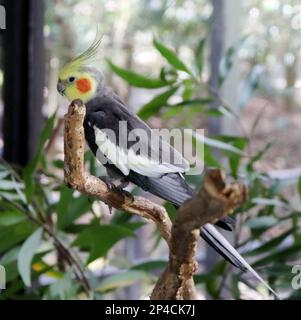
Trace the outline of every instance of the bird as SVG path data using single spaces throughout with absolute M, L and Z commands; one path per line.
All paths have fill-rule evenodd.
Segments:
M 83 102 L 86 108 L 86 113 L 83 125 L 87 144 L 95 156 L 106 169 L 108 176 L 103 178 L 110 189 L 122 191 L 130 182 L 148 192 L 155 195 L 179 208 L 183 203 L 194 195 L 195 191 L 186 181 L 184 175 L 189 169 L 189 164 L 178 151 L 168 143 L 159 138 L 153 141 L 153 137 L 157 137 L 149 126 L 135 114 L 130 111 L 122 100 L 105 82 L 103 74 L 95 65 L 95 60 L 97 56 L 101 42 L 101 38 L 96 38 L 90 47 L 84 52 L 63 66 L 60 71 L 57 86 L 58 93 L 66 98 L 70 102 L 79 99 Z M 233 265 L 243 272 L 249 272 L 267 288 L 275 297 L 280 298 L 277 294 L 248 263 L 230 243 L 218 229 L 219 228 L 231 231 L 234 223 L 233 218 L 225 217 L 213 225 L 208 223 L 201 227 L 200 236 L 222 256 Z M 134 141 L 127 141 L 126 145 L 121 141 L 124 136 L 120 131 L 125 129 L 125 134 L 137 130 L 142 130 L 145 134 L 139 137 L 139 143 L 146 148 L 140 148 L 138 153 L 133 150 Z M 168 162 L 164 161 L 166 155 L 172 155 L 173 161 Z

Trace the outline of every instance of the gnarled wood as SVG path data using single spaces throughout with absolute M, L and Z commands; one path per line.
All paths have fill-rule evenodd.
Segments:
M 182 299 L 185 295 L 185 283 L 192 281 L 193 275 L 197 269 L 197 266 L 195 258 L 197 242 L 200 234 L 199 229 L 204 225 L 209 222 L 213 223 L 232 212 L 234 207 L 243 202 L 246 196 L 246 189 L 242 186 L 235 183 L 228 185 L 225 182 L 225 176 L 222 170 L 208 170 L 205 175 L 203 185 L 198 193 L 179 208 L 177 215 L 172 227 L 169 263 L 167 268 L 158 281 L 152 295 L 151 299 Z

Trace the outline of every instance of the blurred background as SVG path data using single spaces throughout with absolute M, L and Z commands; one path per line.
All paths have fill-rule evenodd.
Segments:
M 99 67 L 105 75 L 106 82 L 122 97 L 128 107 L 155 128 L 165 127 L 205 128 L 205 166 L 224 168 L 231 179 L 238 179 L 249 187 L 249 200 L 235 211 L 236 231 L 224 233 L 252 265 L 283 298 L 301 298 L 301 291 L 292 288 L 292 266 L 300 264 L 301 236 L 300 228 L 301 196 L 301 147 L 300 143 L 301 107 L 301 57 L 300 53 L 301 7 L 296 0 L 244 0 L 128 0 L 124 1 L 106 0 L 11 0 L 0 2 L 6 12 L 6 30 L 0 31 L 0 88 L 1 92 L 0 111 L 0 264 L 6 268 L 7 288 L 0 293 L 0 299 L 144 299 L 148 297 L 157 278 L 166 265 L 168 257 L 167 247 L 153 224 L 116 210 L 111 216 L 105 205 L 70 190 L 63 184 L 63 117 L 69 104 L 56 93 L 56 86 L 60 67 L 87 48 L 94 40 L 98 25 L 103 36 L 99 59 Z M 199 270 L 195 276 L 200 299 L 269 299 L 268 292 L 249 276 L 242 274 L 223 261 L 200 241 L 198 255 Z M 88 170 L 100 177 L 102 170 L 87 149 L 86 157 Z M 202 177 L 190 176 L 189 183 L 199 187 Z M 154 199 L 165 206 L 172 219 L 176 212 L 171 206 Z M 142 192 L 132 186 L 130 190 L 136 194 Z

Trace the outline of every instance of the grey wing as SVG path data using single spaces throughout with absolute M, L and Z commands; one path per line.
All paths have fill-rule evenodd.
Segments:
M 145 176 L 157 178 L 169 173 L 185 173 L 189 168 L 189 164 L 176 149 L 166 142 L 158 135 L 144 122 L 134 114 L 129 111 L 118 97 L 114 93 L 109 93 L 93 102 L 98 103 L 102 110 L 106 110 L 111 113 L 110 120 L 116 122 L 110 126 L 114 126 L 115 130 L 119 133 L 117 129 L 118 123 L 126 120 L 128 137 L 129 141 L 126 147 L 119 143 L 119 147 L 122 152 L 122 157 L 125 159 L 126 163 L 117 163 L 115 159 L 110 159 L 126 176 L 131 170 Z M 120 143 L 119 139 L 116 140 Z
M 189 170 L 189 163 L 180 153 L 160 136 L 138 117 L 127 110 L 124 105 L 121 105 L 115 110 L 120 118 L 128 121 L 129 134 L 129 138 L 131 145 L 128 155 L 130 164 L 130 169 L 140 174 L 150 177 L 159 177 L 168 173 L 183 173 Z

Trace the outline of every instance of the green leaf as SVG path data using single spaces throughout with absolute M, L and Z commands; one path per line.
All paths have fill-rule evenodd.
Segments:
M 267 151 L 271 148 L 272 144 L 272 142 L 268 142 L 263 148 L 262 150 L 261 150 L 252 157 L 251 162 L 254 163 L 260 160 L 261 158 L 262 160 L 263 155 L 266 154 Z
M 204 158 L 206 166 L 213 167 L 222 168 L 222 166 L 221 164 L 216 158 L 213 154 L 211 149 L 207 146 L 205 144 L 204 149 Z
M 52 161 L 53 166 L 54 166 L 59 169 L 63 169 L 64 167 L 64 161 L 62 160 L 58 160 L 60 159 Z
M 293 231 L 291 228 L 290 230 L 264 243 L 256 248 L 244 253 L 245 256 L 253 256 L 265 253 L 265 252 L 269 252 L 273 249 L 279 246 L 283 241 L 286 238 L 290 235 L 291 235 Z
M 223 135 L 219 135 L 217 139 L 226 143 L 230 143 L 234 145 L 236 147 L 241 150 L 244 150 L 245 147 L 248 142 L 248 139 L 244 137 L 239 136 Z
M 32 223 L 27 220 L 26 220 L 7 226 L 0 226 L 0 252 L 3 252 L 9 249 L 20 242 L 27 238 L 34 230 L 35 229 Z
M 276 264 L 272 266 L 265 270 L 265 274 L 279 277 L 287 277 L 289 281 L 289 284 L 291 284 L 292 267 L 294 267 L 291 265 Z
M 4 199 L 2 200 L 13 201 L 17 201 L 22 200 L 22 199 L 19 194 L 14 193 L 12 192 L 8 192 L 0 191 L 0 198 Z
M 213 98 L 211 97 L 204 97 L 206 98 L 193 99 L 189 100 L 185 100 L 181 102 L 171 106 L 171 107 L 186 106 L 192 106 L 190 107 L 201 106 L 206 105 L 212 102 L 213 100 Z
M 208 117 L 219 117 L 223 116 L 223 114 L 219 109 L 215 108 L 209 108 L 207 109 L 203 110 L 205 111 L 201 111 Z
M 14 201 L 21 200 L 22 202 L 26 201 L 24 193 L 23 194 L 24 184 L 22 183 L 16 182 L 15 178 L 12 172 L 10 172 L 11 174 L 10 180 L 4 180 L 0 181 L 0 197 L 1 197 L 6 201 Z
M 175 93 L 178 89 L 178 87 L 172 87 L 172 88 L 163 93 L 160 94 L 154 98 L 152 100 L 142 107 L 138 114 L 143 120 L 146 120 L 156 113 L 163 107 L 167 105 L 167 102 L 170 97 L 175 94 Z
M 116 225 L 110 224 L 112 225 L 104 225 L 88 227 L 78 235 L 77 239 L 72 244 L 84 250 L 89 250 L 90 254 L 88 262 L 90 262 L 100 257 L 105 256 L 112 247 L 119 241 L 125 238 L 130 237 L 134 237 L 133 231 L 123 226 Z
M 20 249 L 20 247 L 19 246 L 15 246 L 15 247 L 11 249 L 1 256 L 0 261 L 0 265 L 6 266 L 7 265 L 13 262 L 16 262 L 17 260 Z
M 160 79 L 164 82 L 170 84 L 172 84 L 176 82 L 178 78 L 178 74 L 177 71 L 172 68 L 168 67 L 162 67 L 160 73 Z M 187 79 L 185 80 L 189 80 L 191 79 Z
M 21 277 L 26 286 L 31 286 L 31 267 L 32 261 L 36 251 L 40 245 L 41 243 L 42 235 L 43 231 L 42 228 L 39 228 L 25 241 L 20 250 L 17 263 L 18 265 L 18 269 Z
M 166 109 L 165 107 L 163 117 L 165 119 L 171 118 L 169 117 L 174 117 L 185 111 L 189 111 L 189 115 L 193 118 L 200 115 L 201 113 L 207 116 L 222 116 L 222 113 L 216 108 L 212 108 L 207 105 L 212 102 L 212 98 L 210 97 L 206 97 L 204 98 L 187 100 L 183 100 L 182 102 L 175 104 L 171 105 L 170 103 Z
M 270 228 L 278 223 L 278 219 L 268 216 L 264 216 L 260 217 L 257 217 L 249 219 L 246 223 L 246 225 L 252 229 Z
M 235 52 L 236 52 L 235 47 L 230 47 L 227 51 L 225 55 L 221 61 L 219 70 L 219 74 L 218 81 L 220 87 L 224 82 L 228 74 L 232 67 L 233 63 L 234 56 Z
M 298 188 L 299 196 L 301 199 L 301 175 L 298 180 Z
M 215 278 L 217 277 L 215 276 L 217 275 L 208 273 L 206 274 L 195 274 L 193 277 L 195 284 L 199 284 L 206 283 Z
M 239 155 L 244 155 L 244 153 L 239 149 L 228 143 L 223 142 L 215 139 L 209 138 L 204 136 L 204 144 L 211 147 L 226 151 L 229 151 Z
M 59 202 L 55 206 L 58 218 L 58 229 L 64 229 L 68 227 L 78 218 L 89 211 L 91 207 L 91 205 L 87 197 L 82 195 L 78 196 L 79 197 L 74 197 L 74 191 L 65 186 L 62 186 L 60 192 L 60 198 Z
M 38 165 L 41 161 L 43 157 L 43 150 L 46 143 L 48 139 L 49 139 L 55 123 L 56 117 L 56 111 L 48 120 L 44 128 L 41 133 L 38 146 L 36 155 L 35 156 L 29 164 L 27 165 L 23 171 L 23 176 L 25 184 L 25 192 L 28 203 L 32 203 L 31 202 L 35 187 L 34 180 L 34 174 L 36 170 Z
M 240 290 L 238 284 L 240 279 L 240 275 L 236 274 L 233 274 L 232 279 L 231 287 L 231 291 L 233 295 L 235 300 L 240 300 Z
M 129 222 L 133 217 L 133 216 L 123 211 L 116 210 L 111 220 L 111 223 L 116 224 L 121 224 Z
M 169 83 L 161 79 L 149 78 L 129 70 L 124 69 L 119 67 L 108 60 L 109 61 L 107 61 L 110 67 L 117 75 L 123 79 L 128 83 L 133 86 L 141 88 L 145 88 L 152 89 L 164 87 L 168 85 Z
M 8 283 L 12 281 L 14 281 L 19 277 L 19 273 L 17 267 L 17 263 L 15 261 L 3 266 L 5 267 L 6 275 L 6 283 Z
M 54 283 L 49 287 L 49 298 L 52 299 L 58 299 L 64 300 L 71 299 L 76 297 L 76 293 L 79 287 L 78 283 L 74 282 L 73 277 L 74 270 L 71 268 L 64 276 L 62 279 L 60 279 Z
M 257 197 L 259 198 L 254 198 L 250 201 L 254 204 L 268 206 L 284 207 L 288 206 L 282 201 L 277 199 L 261 198 Z
M 218 276 L 222 275 L 224 274 L 226 265 L 225 260 L 220 261 L 222 262 L 218 262 L 210 272 L 211 273 L 215 275 L 215 277 L 209 277 L 209 278 L 206 282 L 206 288 L 211 296 L 215 299 L 219 299 L 219 285 Z
M 167 265 L 167 261 L 161 260 L 153 260 L 155 261 L 150 261 L 146 262 L 136 265 L 131 268 L 133 270 L 137 270 L 141 271 L 148 272 L 159 269 L 162 269 L 166 267 Z
M 228 158 L 229 160 L 229 164 L 231 171 L 232 176 L 236 179 L 238 178 L 239 169 L 240 167 L 241 155 L 236 155 L 238 154 L 231 153 Z M 248 141 L 246 138 L 238 137 L 233 141 L 232 142 L 233 146 L 243 151 L 248 143 Z
M 248 103 L 254 95 L 254 94 L 257 89 L 259 84 L 260 78 L 262 75 L 263 71 L 263 67 L 259 65 L 257 65 L 252 68 L 250 72 L 247 76 L 244 84 L 242 89 L 240 90 L 241 94 L 240 100 L 239 103 L 239 108 L 243 109 Z
M 146 224 L 144 221 L 138 221 L 136 222 L 129 222 L 121 223 L 120 226 L 121 226 L 128 229 L 132 231 L 134 231 L 142 227 Z
M 195 83 L 191 80 L 193 79 L 184 79 L 182 83 L 184 88 L 183 87 L 183 91 L 182 96 L 183 100 L 188 100 L 192 99 L 192 98 L 194 94 L 195 88 Z
M 172 221 L 174 220 L 176 216 L 177 210 L 174 206 L 174 205 L 168 202 L 167 201 L 164 205 L 165 208 L 168 214 Z
M 20 188 L 20 189 L 24 188 L 24 185 L 21 183 L 19 183 L 14 181 L 6 180 L 1 180 L 0 183 L 0 189 L 2 190 L 9 191 L 17 189 L 15 188 Z
M 123 272 L 121 273 L 106 277 L 96 289 L 96 291 L 101 292 L 105 292 L 119 288 L 126 287 L 134 284 L 138 282 L 140 283 L 143 282 L 152 282 L 155 278 L 151 275 L 145 272 L 139 271 L 131 270 L 129 271 Z
M 203 70 L 204 60 L 204 52 L 206 41 L 205 37 L 203 40 L 202 38 L 196 50 L 196 63 L 198 70 L 200 77 L 201 75 Z
M 253 265 L 255 267 L 266 265 L 268 264 L 277 262 L 278 263 L 281 261 L 287 261 L 294 256 L 299 254 L 301 249 L 301 243 L 297 243 L 287 248 L 274 252 L 271 254 L 255 262 Z
M 10 226 L 26 220 L 27 218 L 24 214 L 24 213 L 17 211 L 5 211 L 1 213 L 0 214 L 0 226 Z
M 162 119 L 166 120 L 170 118 L 173 118 L 177 116 L 183 112 L 183 107 L 177 107 L 173 106 L 168 108 L 167 109 L 166 107 L 162 113 Z
M 192 75 L 192 73 L 183 62 L 179 59 L 174 51 L 168 48 L 157 40 L 155 38 L 153 42 L 155 47 L 160 53 L 169 63 L 171 65 L 178 70 L 183 71 L 191 75 Z
M 0 180 L 2 180 L 6 178 L 10 175 L 10 171 L 8 170 L 6 169 L 8 168 L 2 167 L 0 173 Z M 2 168 L 5 168 L 3 171 Z
M 227 77 L 227 76 L 233 65 L 234 60 L 234 56 L 237 51 L 245 41 L 248 37 L 249 36 L 244 36 L 235 44 L 228 49 L 220 64 L 219 68 L 219 72 L 218 79 L 219 86 L 223 86 L 222 85 Z

